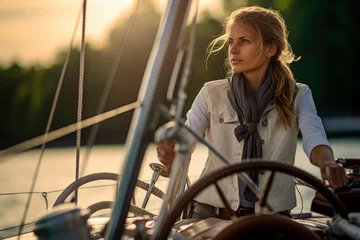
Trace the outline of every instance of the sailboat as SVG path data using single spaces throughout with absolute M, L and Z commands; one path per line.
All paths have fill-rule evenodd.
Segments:
M 169 0 L 163 17 L 161 21 L 143 79 L 137 101 L 131 105 L 116 109 L 76 123 L 67 127 L 48 133 L 0 152 L 0 159 L 5 159 L 12 155 L 38 146 L 67 134 L 95 124 L 130 109 L 135 109 L 125 146 L 126 152 L 125 165 L 121 173 L 93 174 L 81 177 L 71 184 L 60 194 L 51 210 L 36 221 L 32 229 L 25 231 L 22 227 L 16 235 L 6 237 L 6 239 L 152 239 L 255 239 L 260 237 L 270 239 L 360 239 L 360 210 L 358 206 L 360 185 L 359 180 L 360 159 L 337 159 L 338 163 L 350 171 L 348 175 L 351 183 L 348 190 L 336 194 L 317 178 L 301 169 L 276 162 L 262 161 L 255 161 L 233 164 L 200 136 L 184 124 L 181 115 L 186 97 L 186 90 L 195 38 L 196 15 L 198 2 L 189 0 Z M 313 201 L 312 210 L 319 215 L 304 216 L 300 219 L 285 218 L 271 213 L 267 198 L 275 172 L 290 174 L 301 184 L 315 189 L 318 195 Z M 191 133 L 227 164 L 211 175 L 205 176 L 190 186 L 187 180 L 188 165 L 186 156 L 191 149 L 183 135 Z M 250 216 L 238 217 L 230 208 L 225 195 L 216 183 L 220 180 L 235 173 L 254 193 L 259 199 L 260 212 Z M 114 202 L 101 202 L 93 204 L 86 209 L 63 203 L 74 191 L 75 202 L 77 189 L 85 183 L 102 179 L 110 179 L 119 181 Z M 155 163 L 150 166 L 154 170 L 153 181 L 148 185 L 138 179 L 146 148 L 153 142 L 174 140 L 178 146 L 174 164 L 170 172 L 161 164 Z M 214 185 L 226 209 L 231 216 L 230 220 L 211 218 L 200 220 L 189 219 L 187 210 L 190 202 L 205 188 Z M 272 173 L 266 188 L 261 190 L 246 174 L 247 170 L 266 170 Z M 157 196 L 162 203 L 161 211 L 157 216 L 144 209 L 150 194 Z M 136 187 L 144 188 L 147 192 L 142 207 L 134 206 L 132 198 Z M 169 184 L 165 193 L 155 186 L 156 178 L 160 175 L 169 178 Z M 104 217 L 92 217 L 93 213 L 104 208 L 112 208 L 111 215 Z M 185 31 L 187 27 L 187 20 L 192 16 L 188 45 L 184 46 Z M 167 118 L 169 122 L 164 125 L 159 124 L 160 115 Z M 86 0 L 83 5 L 85 10 Z

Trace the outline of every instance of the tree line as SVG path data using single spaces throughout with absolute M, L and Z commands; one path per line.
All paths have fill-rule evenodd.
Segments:
M 357 49 L 354 24 L 357 18 L 356 9 L 356 1 L 303 0 L 299 1 L 291 0 L 284 1 L 272 0 L 249 0 L 247 4 L 255 4 L 280 10 L 286 21 L 289 32 L 289 40 L 296 55 L 301 57 L 300 61 L 290 64 L 296 80 L 309 85 L 312 91 L 319 115 L 323 117 L 343 117 L 360 116 L 360 109 L 357 105 L 356 90 L 360 88 L 360 83 L 356 79 L 356 61 Z M 66 54 L 65 50 L 60 49 L 54 61 L 47 66 L 34 65 L 27 68 L 15 62 L 8 67 L 0 66 L 0 106 L 1 112 L 0 125 L 0 147 L 5 148 L 44 133 L 62 67 Z M 109 97 L 104 111 L 130 103 L 136 100 L 141 81 L 161 17 L 155 10 L 150 1 L 141 1 L 128 37 Z M 87 42 L 86 51 L 84 86 L 83 118 L 94 116 L 100 100 L 104 85 L 125 34 L 127 21 L 120 17 L 109 35 L 106 47 L 99 49 Z M 189 109 L 192 101 L 204 83 L 211 80 L 223 78 L 227 75 L 224 68 L 225 50 L 207 59 L 206 48 L 212 39 L 220 34 L 222 21 L 212 16 L 210 12 L 205 12 L 198 23 L 191 78 L 188 87 L 188 99 L 185 110 Z M 79 67 L 79 48 L 73 48 L 51 129 L 56 129 L 76 122 Z M 129 112 L 104 122 L 100 125 L 97 143 L 124 143 L 133 112 Z M 239 6 L 236 0 L 222 0 L 225 16 Z M 74 144 L 76 134 L 71 134 L 51 144 L 55 145 Z M 85 129 L 82 135 L 84 140 L 88 137 L 89 129 Z

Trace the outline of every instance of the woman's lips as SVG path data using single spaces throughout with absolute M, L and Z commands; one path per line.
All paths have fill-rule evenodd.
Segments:
M 242 62 L 242 60 L 236 59 L 232 59 L 231 62 L 232 65 L 235 65 L 241 62 Z

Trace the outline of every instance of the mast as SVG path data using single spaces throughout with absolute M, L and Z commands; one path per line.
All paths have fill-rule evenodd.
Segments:
M 153 136 L 158 124 L 158 119 L 160 114 L 159 105 L 165 103 L 166 93 L 179 46 L 181 45 L 183 29 L 186 23 L 188 13 L 191 0 L 169 0 L 166 10 L 158 30 L 154 44 L 142 81 L 138 97 L 138 101 L 142 104 L 140 108 L 136 109 L 134 113 L 125 146 L 126 153 L 125 160 L 125 164 L 120 175 L 121 177 L 112 214 L 106 234 L 105 239 L 115 240 L 120 239 L 123 232 L 126 219 L 130 205 L 131 199 L 135 189 L 135 185 L 147 146 L 153 140 Z

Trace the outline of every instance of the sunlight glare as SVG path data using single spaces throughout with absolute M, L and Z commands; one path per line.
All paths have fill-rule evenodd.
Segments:
M 0 64 L 5 64 L 9 63 L 15 59 L 25 65 L 35 63 L 45 64 L 51 61 L 59 50 L 67 48 L 73 29 L 77 15 L 83 0 L 63 0 L 59 1 L 39 0 L 26 1 L 20 0 L 1 0 L 0 9 L 0 27 L 2 31 L 0 35 Z M 116 20 L 121 17 L 127 21 L 128 13 L 132 11 L 134 0 L 88 0 L 87 5 L 86 40 L 96 47 L 103 47 L 106 43 L 108 34 Z M 206 10 L 215 16 L 221 15 L 221 1 L 217 0 L 200 0 L 199 12 Z M 158 12 L 163 12 L 169 0 L 145 0 L 154 2 Z M 81 33 L 81 26 L 79 26 L 76 39 L 75 45 L 79 45 Z M 26 39 L 24 42 L 24 35 Z
M 88 20 L 91 27 L 89 30 L 89 34 L 91 34 L 92 38 L 98 42 L 104 40 L 104 32 L 107 32 L 116 18 L 122 13 L 125 13 L 132 9 L 133 0 L 90 0 L 89 3 L 89 16 Z
M 0 35 L 0 64 L 6 64 L 16 60 L 24 64 L 31 64 L 36 62 L 43 64 L 52 60 L 58 50 L 66 48 L 68 46 L 78 12 L 82 4 L 82 0 L 63 0 L 59 1 L 39 0 L 26 1 L 20 0 L 2 0 L 0 7 L 0 27 L 2 31 Z M 86 40 L 99 47 L 104 44 L 112 23 L 122 14 L 126 14 L 132 7 L 133 0 L 92 0 L 87 2 Z M 77 32 L 76 45 L 79 45 L 81 29 L 81 23 Z M 24 36 L 26 36 L 26 40 L 24 42 Z

